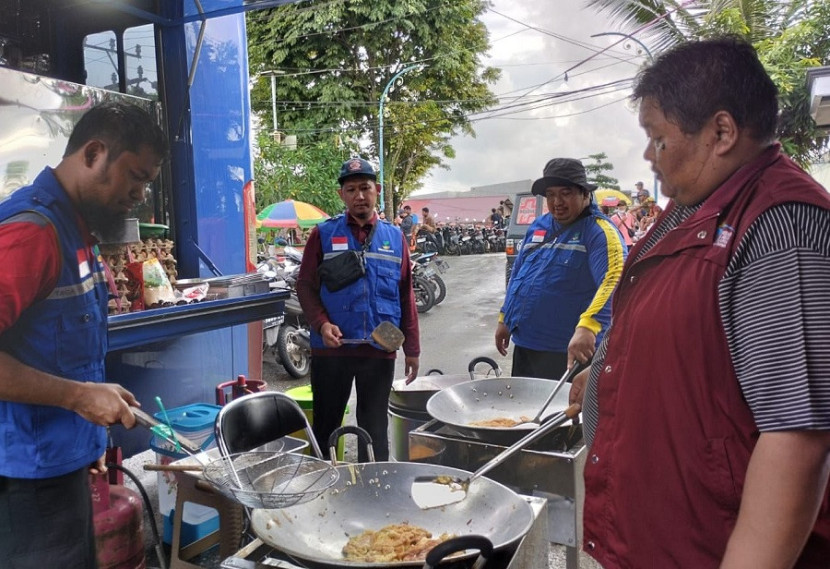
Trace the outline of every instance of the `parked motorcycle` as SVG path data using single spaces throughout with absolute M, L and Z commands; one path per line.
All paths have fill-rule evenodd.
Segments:
M 273 353 L 275 361 L 283 366 L 288 374 L 297 380 L 306 377 L 310 374 L 311 353 L 309 349 L 302 348 L 298 335 L 300 331 L 307 329 L 308 325 L 297 297 L 295 287 L 302 254 L 292 247 L 285 247 L 283 259 L 269 258 L 260 263 L 257 270 L 267 277 L 274 288 L 288 288 L 292 293 L 285 303 L 284 315 L 263 320 L 263 353 Z
M 419 254 L 415 253 L 412 257 L 413 262 L 413 274 L 419 276 L 426 278 L 432 285 L 434 289 L 435 305 L 440 304 L 446 296 L 447 289 L 445 284 L 439 273 L 444 273 L 450 266 L 435 253 Z

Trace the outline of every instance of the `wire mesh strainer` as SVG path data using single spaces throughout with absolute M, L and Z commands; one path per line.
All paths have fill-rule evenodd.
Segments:
M 252 451 L 234 454 L 214 460 L 205 467 L 204 476 L 221 492 L 227 496 L 248 507 L 269 509 L 284 508 L 314 499 L 337 482 L 339 474 L 336 468 L 326 461 L 302 454 L 263 452 Z

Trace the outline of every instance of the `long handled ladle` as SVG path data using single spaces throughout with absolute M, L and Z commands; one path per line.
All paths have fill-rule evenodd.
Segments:
M 516 427 L 534 423 L 541 425 L 541 418 L 543 414 L 555 397 L 561 390 L 565 383 L 572 381 L 574 377 L 588 366 L 588 364 L 576 360 L 571 368 L 566 371 L 557 383 L 554 388 L 541 407 L 535 417 L 527 421 L 523 421 L 511 426 Z
M 466 479 L 444 475 L 438 476 L 418 476 L 414 478 L 411 490 L 411 495 L 413 500 L 420 509 L 427 509 L 440 507 L 462 501 L 466 498 L 471 483 L 503 462 L 517 452 L 556 428 L 569 419 L 575 418 L 581 410 L 581 404 L 575 403 L 545 421 L 537 428 L 487 462 Z

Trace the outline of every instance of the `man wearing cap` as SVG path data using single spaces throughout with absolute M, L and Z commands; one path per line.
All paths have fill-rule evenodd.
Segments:
M 357 424 L 372 436 L 375 459 L 381 461 L 388 460 L 387 412 L 389 395 L 395 371 L 395 352 L 387 352 L 375 343 L 345 344 L 346 339 L 370 339 L 373 330 L 382 322 L 391 322 L 404 333 L 405 372 L 409 381 L 416 377 L 419 364 L 419 332 L 408 246 L 399 228 L 380 220 L 375 210 L 378 195 L 374 168 L 363 159 L 353 158 L 343 164 L 340 171 L 338 192 L 346 207 L 345 213 L 325 221 L 313 229 L 306 244 L 297 284 L 298 297 L 311 329 L 312 358 L 311 369 L 311 385 L 313 393 L 313 430 L 319 446 L 327 453 L 329 435 L 341 424 L 354 381 L 357 397 Z M 334 291 L 321 280 L 318 270 L 323 262 L 333 259 L 347 251 L 361 252 L 366 274 Z M 368 461 L 366 450 L 359 444 L 358 461 Z
M 543 171 L 543 177 L 534 182 L 531 193 L 546 197 L 549 212 L 537 218 L 528 230 L 513 268 L 495 335 L 496 346 L 501 355 L 506 355 L 510 340 L 514 343 L 512 375 L 555 379 L 576 361 L 589 362 L 610 320 L 611 295 L 619 279 L 627 249 L 613 222 L 603 215 L 591 197 L 596 186 L 588 184 L 584 167 L 580 161 L 568 158 L 556 158 L 549 161 Z

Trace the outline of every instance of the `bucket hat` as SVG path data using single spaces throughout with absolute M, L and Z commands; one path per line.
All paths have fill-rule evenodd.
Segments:
M 593 191 L 598 187 L 587 182 L 586 172 L 584 166 L 579 160 L 568 158 L 555 158 L 547 162 L 543 170 L 543 177 L 536 180 L 533 184 L 531 190 L 532 194 L 544 196 L 548 187 L 555 186 L 576 186 L 588 191 Z

